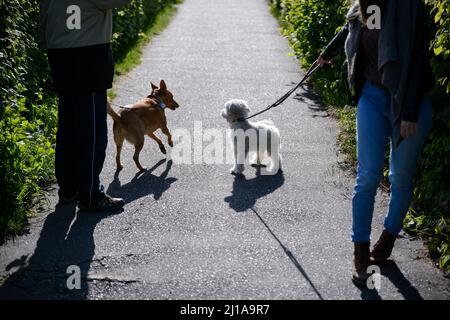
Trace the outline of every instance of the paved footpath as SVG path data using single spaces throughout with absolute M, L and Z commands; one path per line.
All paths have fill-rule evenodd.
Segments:
M 76 214 L 74 208 L 61 208 L 42 213 L 32 220 L 30 232 L 0 247 L 0 297 L 56 298 L 62 299 L 360 299 L 450 299 L 450 280 L 444 278 L 427 257 L 423 242 L 404 235 L 397 243 L 392 262 L 382 269 L 381 289 L 377 291 L 359 290 L 350 281 L 352 246 L 350 241 L 352 177 L 340 167 L 335 143 L 337 122 L 329 117 L 306 95 L 301 99 L 289 99 L 282 107 L 259 118 L 271 118 L 280 128 L 283 140 L 284 174 L 275 176 L 257 176 L 254 169 L 248 169 L 245 179 L 236 179 L 228 173 L 230 164 L 179 164 L 164 160 L 155 143 L 148 138 L 140 160 L 150 170 L 139 176 L 131 159 L 133 148 L 127 144 L 123 151 L 124 170 L 115 176 L 114 145 L 110 139 L 102 180 L 111 194 L 124 197 L 128 203 L 124 212 L 114 215 Z M 287 91 L 303 72 L 294 58 L 289 56 L 288 42 L 279 33 L 277 24 L 264 0 L 185 0 L 169 27 L 145 48 L 141 65 L 117 82 L 115 104 L 127 104 L 141 97 L 128 91 L 147 93 L 149 82 L 165 79 L 181 106 L 177 111 L 166 111 L 170 130 L 185 129 L 192 133 L 195 121 L 201 121 L 203 130 L 217 128 L 225 135 L 226 124 L 219 113 L 226 99 L 246 98 L 254 110 L 260 110 Z M 70 264 L 81 267 L 81 289 L 69 291 L 66 286 L 66 269 Z M 374 237 L 378 237 L 387 204 L 385 195 L 378 195 L 374 224 Z M 50 196 L 52 209 L 55 201 L 54 192 Z

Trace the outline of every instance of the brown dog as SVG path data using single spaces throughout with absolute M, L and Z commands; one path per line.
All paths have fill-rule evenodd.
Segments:
M 140 172 L 145 170 L 141 165 L 139 161 L 139 155 L 143 147 L 145 139 L 145 134 L 157 142 L 162 153 L 166 155 L 166 150 L 162 142 L 154 133 L 159 128 L 168 138 L 168 143 L 172 148 L 173 144 L 171 133 L 167 127 L 165 112 L 166 107 L 172 110 L 178 109 L 179 105 L 173 98 L 172 93 L 168 90 L 164 80 L 161 80 L 159 88 L 151 82 L 151 94 L 144 99 L 134 104 L 125 106 L 117 114 L 112 108 L 108 101 L 107 110 L 114 122 L 113 127 L 114 139 L 117 150 L 116 158 L 117 170 L 123 169 L 120 158 L 123 142 L 125 139 L 135 146 L 135 151 L 133 159 Z

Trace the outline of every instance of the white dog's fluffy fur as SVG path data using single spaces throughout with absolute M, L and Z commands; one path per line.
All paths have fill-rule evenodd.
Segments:
M 249 115 L 250 109 L 245 100 L 234 99 L 227 102 L 221 114 L 228 122 L 231 128 L 230 137 L 233 149 L 234 161 L 234 165 L 230 172 L 235 175 L 241 175 L 245 169 L 244 164 L 248 157 L 249 153 L 253 153 L 254 157 L 250 162 L 255 166 L 268 166 L 267 173 L 274 174 L 282 170 L 280 148 L 281 150 L 280 137 L 280 132 L 271 120 L 265 120 L 256 122 L 252 122 L 248 120 L 243 120 Z M 256 142 L 250 143 L 250 138 L 245 138 L 245 144 L 241 141 L 239 144 L 236 135 L 240 128 L 243 132 L 250 133 L 246 130 L 255 130 Z M 266 136 L 266 141 L 259 141 Z M 268 164 L 265 160 L 269 160 Z

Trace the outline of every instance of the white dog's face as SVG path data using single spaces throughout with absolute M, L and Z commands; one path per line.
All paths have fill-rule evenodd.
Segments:
M 250 111 L 250 109 L 248 106 L 246 101 L 238 99 L 234 99 L 227 102 L 221 112 L 222 117 L 223 117 L 230 123 L 236 122 L 238 120 L 247 117 Z

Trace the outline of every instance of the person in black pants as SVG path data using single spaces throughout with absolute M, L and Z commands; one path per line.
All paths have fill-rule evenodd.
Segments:
M 78 202 L 78 209 L 88 211 L 112 211 L 121 209 L 124 205 L 123 199 L 112 198 L 105 194 L 99 178 L 104 163 L 107 144 L 107 89 L 112 87 L 114 69 L 110 42 L 112 33 L 112 8 L 126 4 L 130 0 L 117 0 L 113 1 L 93 0 L 78 1 L 76 6 L 65 0 L 43 0 L 40 9 L 41 37 L 47 49 L 52 78 L 59 97 L 55 169 L 56 176 L 59 187 L 59 204 Z

